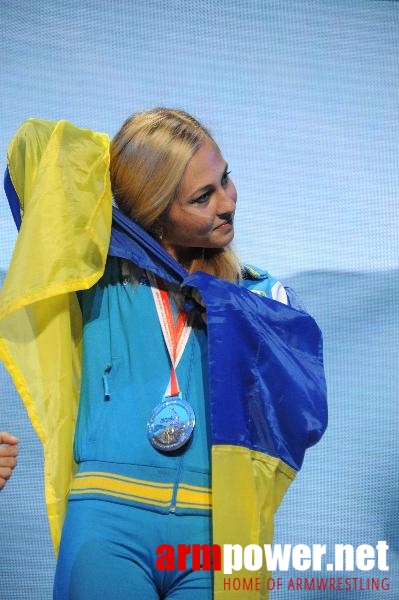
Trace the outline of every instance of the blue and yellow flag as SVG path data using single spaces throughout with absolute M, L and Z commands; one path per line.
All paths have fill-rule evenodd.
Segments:
M 261 545 L 272 542 L 274 515 L 288 487 L 301 466 L 306 448 L 316 443 L 324 432 L 327 422 L 326 394 L 320 329 L 309 314 L 204 273 L 187 274 L 150 236 L 120 212 L 114 210 L 113 223 L 109 253 L 130 260 L 168 280 L 179 283 L 189 293 L 191 288 L 200 293 L 206 307 L 207 320 L 212 458 L 213 544 Z M 215 572 L 215 600 L 245 600 L 256 597 L 254 590 L 225 590 L 223 572 Z M 236 576 L 248 579 L 260 578 L 260 598 L 267 598 L 266 578 L 270 575 L 265 568 L 258 572 L 241 570 Z
M 8 158 L 9 178 L 7 186 L 10 197 L 15 193 L 23 216 L 16 247 L 0 298 L 0 353 L 26 406 L 33 425 L 43 445 L 45 462 L 45 491 L 53 543 L 57 549 L 73 467 L 72 446 L 80 378 L 81 317 L 74 292 L 92 286 L 103 274 L 107 253 L 131 260 L 136 264 L 184 287 L 188 294 L 194 289 L 202 296 L 207 310 L 210 404 L 212 443 L 213 544 L 263 545 L 272 541 L 274 515 L 286 490 L 301 465 L 306 448 L 317 442 L 325 429 L 327 417 L 320 331 L 308 314 L 204 273 L 188 274 L 151 236 L 115 208 L 111 230 L 112 201 L 109 180 L 109 141 L 106 135 L 76 128 L 65 121 L 53 122 L 31 119 L 23 125 L 10 144 Z M 224 590 L 223 572 L 215 573 L 215 600 L 246 600 L 268 596 L 263 584 L 260 592 Z M 264 570 L 258 573 L 240 571 L 239 577 L 260 577 L 263 583 L 268 573 Z
M 27 409 L 31 422 L 44 448 L 44 472 L 46 501 L 53 544 L 58 546 L 73 466 L 72 447 L 80 382 L 81 360 L 81 317 L 75 291 L 92 286 L 102 275 L 107 254 L 111 224 L 111 194 L 108 170 L 109 162 L 109 141 L 106 135 L 79 129 L 65 121 L 55 122 L 32 119 L 23 124 L 10 144 L 8 151 L 9 177 L 18 199 L 23 218 L 10 266 L 0 296 L 0 357 L 4 362 Z

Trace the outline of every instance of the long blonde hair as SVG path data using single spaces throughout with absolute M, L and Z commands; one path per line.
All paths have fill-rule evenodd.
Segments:
M 162 217 L 179 194 L 181 183 L 187 164 L 204 141 L 209 141 L 218 148 L 208 131 L 195 119 L 184 111 L 164 108 L 156 108 L 149 111 L 138 113 L 127 119 L 111 143 L 111 183 L 115 202 L 122 211 L 155 236 Z M 240 276 L 240 265 L 238 259 L 230 247 L 220 249 L 204 249 L 191 263 L 190 272 L 201 270 L 233 282 Z

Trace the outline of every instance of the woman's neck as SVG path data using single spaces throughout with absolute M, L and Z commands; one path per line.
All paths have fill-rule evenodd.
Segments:
M 188 248 L 180 246 L 175 246 L 163 241 L 162 240 L 162 244 L 165 250 L 180 264 L 188 271 L 190 272 L 192 265 L 195 260 L 200 259 L 204 260 L 204 248 Z

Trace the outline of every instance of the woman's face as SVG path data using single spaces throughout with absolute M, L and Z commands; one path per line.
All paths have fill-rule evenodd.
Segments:
M 227 165 L 220 153 L 210 141 L 205 141 L 199 148 L 189 162 L 183 176 L 180 194 L 173 202 L 163 221 L 163 235 L 162 244 L 169 253 L 177 259 L 185 255 L 190 248 L 222 248 L 231 242 L 234 236 L 234 230 L 233 223 L 237 197 L 236 189 L 228 174 Z

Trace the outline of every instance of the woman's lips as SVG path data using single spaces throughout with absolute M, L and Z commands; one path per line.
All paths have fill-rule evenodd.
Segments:
M 230 220 L 222 223 L 214 229 L 223 229 L 221 230 L 227 229 L 225 230 L 232 228 L 233 226 L 233 222 L 234 221 Z

